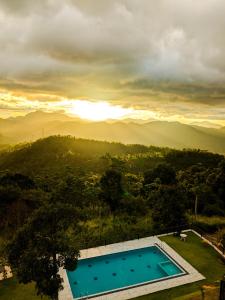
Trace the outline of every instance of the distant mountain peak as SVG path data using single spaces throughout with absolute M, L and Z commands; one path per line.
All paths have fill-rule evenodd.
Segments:
M 207 128 L 211 128 L 218 129 L 222 127 L 218 124 L 213 123 L 209 121 L 195 121 L 197 122 L 193 122 L 189 125 L 193 125 Z
M 33 141 L 41 137 L 45 137 L 53 135 L 69 135 L 83 138 L 125 143 L 128 144 L 138 144 L 151 145 L 163 147 L 168 147 L 181 149 L 186 148 L 195 148 L 207 150 L 220 153 L 225 153 L 225 130 L 219 129 L 208 128 L 180 123 L 175 121 L 167 121 L 153 120 L 143 124 L 133 121 L 118 120 L 113 122 L 109 121 L 93 122 L 71 117 L 66 115 L 62 112 L 57 112 L 51 113 L 40 111 L 34 111 L 23 117 L 19 117 L 12 119 L 0 120 L 0 133 L 5 137 L 12 139 L 12 143 L 17 142 Z
M 79 120 L 78 118 L 74 117 L 67 116 L 63 111 L 55 112 L 47 112 L 40 110 L 35 110 L 37 111 L 33 111 L 23 116 L 18 116 L 13 118 L 9 118 L 6 120 L 19 121 L 33 121 L 31 122 L 38 121 L 50 121 L 54 120 L 68 121 L 72 121 Z

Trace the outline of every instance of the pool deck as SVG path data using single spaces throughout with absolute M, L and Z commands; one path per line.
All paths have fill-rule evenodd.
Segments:
M 151 282 L 141 286 L 133 287 L 129 288 L 129 287 L 125 290 L 112 292 L 105 295 L 96 296 L 91 298 L 93 300 L 124 300 L 129 299 L 167 289 L 186 284 L 205 279 L 205 277 L 201 274 L 186 261 L 166 243 L 161 241 L 158 237 L 154 236 L 125 242 L 112 244 L 104 246 L 82 250 L 80 252 L 80 259 L 88 258 L 126 251 L 146 247 L 154 246 L 156 244 L 188 273 L 181 276 L 171 278 L 156 282 Z M 64 288 L 59 294 L 59 300 L 74 300 L 67 275 L 65 269 L 60 269 L 60 274 L 64 281 Z M 88 299 L 88 297 L 84 297 L 81 299 Z

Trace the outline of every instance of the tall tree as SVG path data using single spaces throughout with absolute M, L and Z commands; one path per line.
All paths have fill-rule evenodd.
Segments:
M 144 182 L 143 184 L 145 185 L 153 183 L 156 179 L 159 179 L 162 184 L 172 184 L 176 183 L 176 173 L 172 166 L 166 163 L 161 163 L 163 164 L 160 164 L 156 167 L 152 169 L 145 172 L 144 177 Z
M 65 203 L 77 207 L 77 206 L 81 207 L 85 205 L 86 198 L 85 195 L 85 185 L 83 180 L 77 176 L 75 176 L 71 174 L 69 174 L 60 182 L 54 194 L 54 201 L 61 203 Z
M 118 207 L 123 196 L 122 177 L 121 173 L 118 171 L 114 169 L 108 169 L 102 177 L 100 181 L 101 191 L 100 195 L 103 200 L 110 206 L 111 211 L 115 211 Z
M 19 173 L 15 174 L 7 173 L 2 176 L 0 174 L 0 228 L 9 229 L 15 229 L 24 224 L 33 211 L 40 206 L 42 202 L 46 201 L 48 199 L 49 195 L 35 185 L 32 179 Z
M 158 190 L 154 191 L 151 201 L 154 202 L 152 212 L 152 216 L 154 228 L 158 231 L 165 230 L 167 231 L 179 229 L 182 226 L 186 224 L 185 205 L 185 197 L 183 192 L 179 189 L 177 185 L 170 185 L 172 186 L 164 185 L 159 185 Z
M 154 206 L 155 196 L 155 192 L 158 191 L 159 187 L 162 185 L 172 185 L 176 184 L 176 173 L 172 166 L 166 163 L 162 163 L 160 164 L 154 168 L 149 170 L 144 173 L 144 177 L 143 186 L 141 190 L 142 195 L 148 200 L 148 204 L 150 207 Z
M 35 188 L 35 184 L 33 180 L 29 177 L 25 175 L 18 173 L 7 173 L 1 177 L 0 180 L 0 184 L 3 185 L 14 185 L 18 186 L 22 189 L 31 189 Z
M 79 251 L 73 247 L 69 238 L 66 232 L 71 222 L 76 216 L 75 212 L 70 206 L 62 205 L 48 205 L 50 206 L 41 207 L 26 224 L 18 231 L 13 239 L 7 246 L 8 254 L 8 260 L 13 270 L 20 282 L 25 284 L 34 281 L 36 284 L 37 294 L 42 296 L 46 295 L 55 300 L 58 299 L 58 292 L 63 288 L 62 279 L 58 273 L 60 266 L 69 270 L 75 270 L 77 263 L 77 259 L 79 255 Z
M 213 174 L 207 179 L 210 185 L 212 186 L 213 190 L 218 196 L 222 202 L 223 203 L 223 207 L 225 210 L 225 159 L 218 164 L 218 168 L 215 169 L 215 173 Z
M 203 193 L 206 188 L 206 183 L 207 171 L 205 167 L 201 164 L 197 164 L 190 167 L 186 170 L 184 171 L 180 171 L 178 174 L 178 179 L 181 185 L 186 191 L 190 195 L 189 199 L 191 199 L 190 207 L 189 207 L 194 213 L 196 220 L 202 204 L 200 203 Z

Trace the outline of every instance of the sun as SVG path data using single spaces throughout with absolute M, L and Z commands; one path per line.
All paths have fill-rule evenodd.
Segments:
M 110 103 L 102 101 L 98 102 L 93 102 L 85 100 L 74 100 L 72 104 L 72 106 L 69 110 L 70 113 L 83 119 L 85 119 L 93 121 L 103 121 L 109 119 L 119 119 L 129 115 L 129 114 L 133 112 L 131 108 L 124 108 L 118 105 L 111 105 Z

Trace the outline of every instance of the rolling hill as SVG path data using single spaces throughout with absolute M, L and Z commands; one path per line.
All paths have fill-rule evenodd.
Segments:
M 133 122 L 125 122 L 121 121 L 113 122 L 87 122 L 67 116 L 61 113 L 46 113 L 39 111 L 29 114 L 23 117 L 4 119 L 0 119 L 0 133 L 2 138 L 13 143 L 18 143 L 22 142 L 33 141 L 39 138 L 58 134 L 63 135 L 70 135 L 82 138 L 119 142 L 127 144 L 140 144 L 181 149 L 186 148 L 195 148 L 225 154 L 225 129 L 208 128 L 194 125 L 188 125 L 176 122 L 154 121 L 142 124 Z
M 20 145 L 0 153 L 0 171 L 11 171 L 16 172 L 20 171 L 25 174 L 31 174 L 34 176 L 51 174 L 52 175 L 61 174 L 68 169 L 75 170 L 79 173 L 101 173 L 109 163 L 112 156 L 117 161 L 123 161 L 123 166 L 131 173 L 138 173 L 151 168 L 161 162 L 166 162 L 174 166 L 175 169 L 184 169 L 191 165 L 200 163 L 208 167 L 215 167 L 224 157 L 223 155 L 215 154 L 209 152 L 197 150 L 176 150 L 151 146 L 149 147 L 142 145 L 127 145 L 120 143 L 99 141 L 87 139 L 80 139 L 69 136 L 51 136 L 46 138 L 38 140 L 32 143 Z

